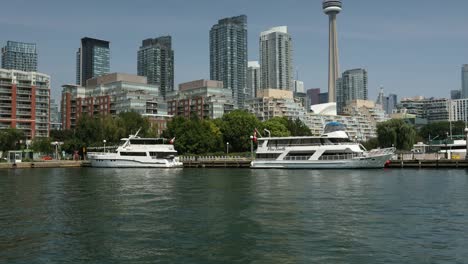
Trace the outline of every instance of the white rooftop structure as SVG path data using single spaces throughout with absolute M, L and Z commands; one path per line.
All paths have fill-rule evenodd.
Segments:
M 287 26 L 279 26 L 277 27 L 273 27 L 266 31 L 261 32 L 261 36 L 267 35 L 275 32 L 282 33 L 287 33 L 285 34 L 289 33 L 287 31 Z
M 331 102 L 333 103 L 328 103 L 312 105 L 310 108 L 310 109 L 314 114 L 323 115 L 327 115 L 336 116 L 337 114 L 336 102 Z

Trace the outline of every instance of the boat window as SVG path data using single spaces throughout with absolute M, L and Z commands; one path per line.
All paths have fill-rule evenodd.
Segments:
M 257 159 L 276 159 L 282 154 L 280 153 L 269 153 L 267 154 L 258 154 L 256 155 Z
M 130 139 L 130 144 L 135 145 L 150 145 L 163 144 L 163 140 L 161 139 Z
M 177 154 L 177 152 L 149 152 L 150 156 L 154 159 L 154 158 L 161 159 L 169 158 L 171 156 L 176 156 Z
M 147 156 L 147 153 L 145 152 L 120 152 L 120 156 Z
M 341 143 L 352 142 L 347 138 L 328 138 L 329 141 L 336 144 L 337 143 Z
M 302 151 L 300 152 L 290 152 L 286 155 L 289 156 L 311 156 L 316 152 L 314 151 Z

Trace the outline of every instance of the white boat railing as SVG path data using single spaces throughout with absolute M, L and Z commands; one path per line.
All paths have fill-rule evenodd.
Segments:
M 383 149 L 375 149 L 371 150 L 368 152 L 368 156 L 378 156 L 383 155 L 392 154 L 394 153 L 396 149 L 394 148 L 385 148 Z
M 358 157 L 362 157 L 362 154 L 337 154 L 335 155 L 323 155 L 319 157 L 319 160 L 348 160 L 353 159 Z
M 241 161 L 250 160 L 249 158 L 238 156 L 179 156 L 179 160 L 182 162 L 187 161 Z
M 292 161 L 300 161 L 309 160 L 311 156 L 287 156 L 283 159 L 285 160 Z
M 274 151 L 275 150 L 284 150 L 288 147 L 315 146 L 328 146 L 347 145 L 354 145 L 357 143 L 351 142 L 344 142 L 340 143 L 320 143 L 302 144 L 291 144 L 283 145 L 267 146 L 267 149 L 270 150 Z

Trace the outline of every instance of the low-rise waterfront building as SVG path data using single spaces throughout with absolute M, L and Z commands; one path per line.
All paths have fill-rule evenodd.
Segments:
M 263 89 L 258 93 L 257 98 L 248 101 L 248 111 L 255 115 L 259 120 L 264 121 L 268 120 L 275 117 L 286 117 L 290 119 L 303 118 L 306 114 L 305 109 L 300 100 L 295 100 L 293 95 L 293 91 L 276 89 Z
M 149 84 L 148 85 L 146 77 L 121 73 L 113 73 L 89 79 L 86 87 L 75 85 L 62 85 L 62 124 L 64 129 L 70 129 L 75 127 L 76 122 L 79 117 L 86 114 L 90 116 L 101 115 L 116 115 L 122 112 L 134 111 L 141 114 L 162 115 L 167 115 L 167 106 L 159 95 L 158 86 Z
M 449 120 L 452 121 L 461 121 L 468 122 L 468 98 L 464 98 L 466 99 L 451 100 L 449 104 Z
M 377 123 L 386 121 L 389 119 L 386 115 L 384 110 L 383 110 L 381 105 L 379 105 L 372 101 L 368 100 L 353 100 L 348 102 L 348 103 L 343 109 L 344 114 L 352 116 L 361 116 L 365 118 L 373 124 L 376 125 Z
M 226 113 L 231 112 L 234 108 L 235 103 L 230 89 L 224 88 L 223 81 L 205 80 L 204 79 L 183 83 L 179 85 L 179 90 L 167 94 L 166 96 L 169 115 L 180 116 L 189 118 L 193 115 L 203 118 L 215 119 L 220 118 Z
M 308 113 L 302 120 L 309 128 L 313 135 L 318 136 L 322 134 L 324 130 L 325 125 L 331 122 L 338 122 L 342 124 L 346 127 L 346 131 L 350 137 L 351 140 L 360 141 L 366 141 L 372 138 L 377 137 L 376 129 L 376 125 L 371 122 L 370 120 L 363 116 L 358 115 L 354 116 L 325 115 L 310 113 Z
M 16 128 L 22 130 L 27 138 L 31 139 L 35 137 L 48 137 L 50 132 L 50 76 L 42 73 L 34 72 L 27 72 L 15 70 L 0 69 L 0 129 L 10 128 Z
M 403 98 L 397 106 L 397 112 L 410 114 L 414 114 L 417 118 L 427 119 L 429 123 L 449 120 L 449 102 L 450 100 L 442 98 L 443 99 L 431 98 L 427 98 L 420 96 L 416 97 L 408 98 Z

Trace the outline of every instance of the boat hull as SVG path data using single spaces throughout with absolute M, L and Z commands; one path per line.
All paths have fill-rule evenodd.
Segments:
M 171 161 L 163 159 L 149 159 L 145 160 L 127 159 L 110 158 L 98 157 L 88 157 L 91 163 L 91 167 L 110 168 L 179 168 L 183 167 L 183 163 L 176 161 Z
M 251 163 L 251 168 L 256 169 L 368 169 L 383 168 L 387 161 L 391 159 L 392 154 L 387 154 L 385 155 L 368 157 L 362 158 L 358 158 L 346 160 L 314 160 L 298 161 L 276 160 L 256 160 Z

